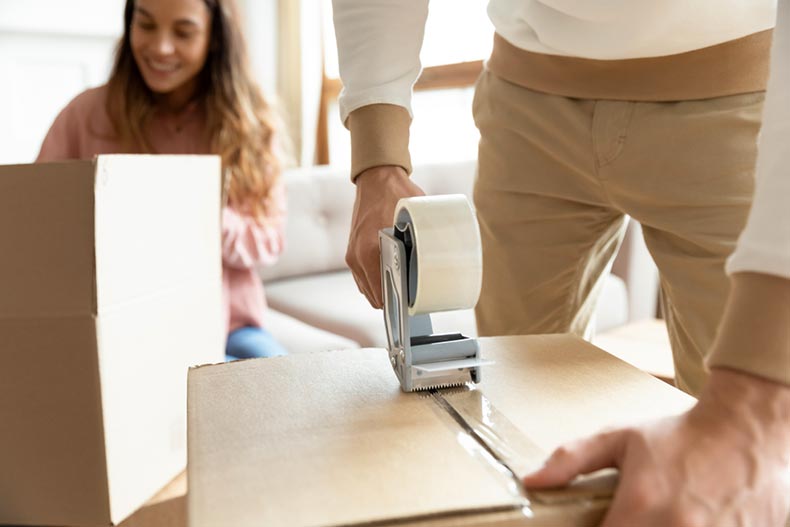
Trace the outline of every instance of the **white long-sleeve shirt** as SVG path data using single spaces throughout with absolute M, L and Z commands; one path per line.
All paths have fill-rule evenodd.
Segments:
M 790 0 L 781 0 L 772 50 L 770 77 L 763 113 L 763 123 L 760 135 L 755 194 L 747 225 L 740 238 L 736 249 L 728 262 L 727 270 L 731 273 L 750 271 L 764 273 L 790 279 Z
M 539 53 L 571 56 L 591 59 L 610 60 L 664 56 L 700 49 L 753 34 L 774 27 L 776 0 L 489 0 L 488 14 L 499 34 L 519 48 Z

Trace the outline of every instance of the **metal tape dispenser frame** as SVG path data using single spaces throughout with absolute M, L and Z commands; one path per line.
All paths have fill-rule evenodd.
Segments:
M 456 386 L 481 380 L 480 366 L 491 363 L 481 360 L 478 340 L 458 333 L 434 334 L 430 313 L 471 308 L 477 303 L 482 279 L 482 262 L 479 228 L 473 211 L 465 195 L 442 195 L 407 198 L 399 201 L 394 216 L 394 227 L 379 231 L 384 314 L 390 361 L 404 391 L 408 392 Z

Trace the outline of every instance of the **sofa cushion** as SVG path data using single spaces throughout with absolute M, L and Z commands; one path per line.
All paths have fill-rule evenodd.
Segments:
M 260 274 L 264 281 L 323 272 L 346 269 L 345 255 L 356 188 L 350 181 L 347 169 L 325 166 L 289 170 L 284 175 L 286 189 L 288 216 L 285 236 L 286 244 L 285 249 L 278 262 L 273 266 L 260 269 Z M 472 161 L 416 167 L 412 178 L 428 194 L 441 194 L 462 193 L 471 196 L 476 164 Z
M 309 169 L 298 169 L 287 171 L 284 176 L 286 188 L 288 210 L 285 237 L 285 248 L 276 265 L 259 269 L 263 281 L 345 268 L 344 257 L 355 193 L 354 187 L 345 172 L 333 167 L 314 167 Z
M 281 311 L 323 330 L 343 336 L 354 341 L 363 347 L 386 347 L 386 335 L 382 311 L 372 308 L 363 295 L 359 292 L 349 270 L 277 281 L 266 286 L 270 305 Z M 460 332 L 470 336 L 476 336 L 475 322 L 473 309 L 433 314 L 432 318 L 435 333 Z
M 350 271 L 338 271 L 281 280 L 266 284 L 267 297 L 270 307 L 315 327 L 350 339 L 363 347 L 386 347 L 386 340 L 382 312 L 371 307 L 365 298 L 358 290 Z
M 269 309 L 266 316 L 266 327 L 272 334 L 286 349 L 290 353 L 299 353 L 356 348 L 360 346 L 354 341 L 309 325 L 274 309 Z
M 274 281 L 266 284 L 267 296 L 271 307 L 313 326 L 349 339 L 364 347 L 386 347 L 386 336 L 382 312 L 371 307 L 363 295 L 359 293 L 350 271 L 338 271 Z M 596 326 L 599 332 L 624 323 L 627 317 L 627 301 L 624 282 L 611 274 L 605 282 L 596 316 Z M 469 336 L 477 336 L 473 309 L 432 314 L 434 333 L 460 332 Z

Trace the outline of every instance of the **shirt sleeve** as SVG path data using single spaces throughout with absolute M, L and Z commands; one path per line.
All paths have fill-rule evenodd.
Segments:
M 334 23 L 337 41 L 340 75 L 344 86 L 339 99 L 340 117 L 350 131 L 352 147 L 352 179 L 367 168 L 384 165 L 398 165 L 410 172 L 411 166 L 408 151 L 408 134 L 411 117 L 411 94 L 413 86 L 421 71 L 420 55 L 428 9 L 428 0 L 333 0 Z
M 732 276 L 732 289 L 719 332 L 708 361 L 709 367 L 725 367 L 743 371 L 790 386 L 790 2 L 781 0 L 778 7 L 777 25 L 773 42 L 770 77 L 764 109 L 764 117 L 759 143 L 755 194 L 747 224 L 727 265 L 727 270 Z
M 763 123 L 760 134 L 755 193 L 748 221 L 735 250 L 728 262 L 728 272 L 733 273 L 748 271 L 764 273 L 790 279 L 790 10 L 787 1 L 780 1 L 777 23 L 772 51 L 770 76 L 763 114 Z
M 274 264 L 284 248 L 284 235 L 286 211 L 284 187 L 279 183 L 273 190 L 270 200 L 269 214 L 263 221 L 242 213 L 230 206 L 224 207 L 222 213 L 222 252 L 223 264 L 233 268 L 246 269 Z

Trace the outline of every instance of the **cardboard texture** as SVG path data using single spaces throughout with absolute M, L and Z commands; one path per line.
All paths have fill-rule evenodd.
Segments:
M 117 525 L 183 470 L 186 462 L 186 374 L 189 366 L 223 360 L 224 340 L 221 299 L 220 212 L 220 159 L 208 156 L 101 156 L 89 161 L 0 167 L 0 353 L 3 359 L 0 380 L 0 524 L 76 526 L 83 527 Z
M 206 366 L 190 370 L 188 392 L 189 483 L 188 508 L 190 527 L 304 526 L 325 527 L 344 525 L 408 526 L 413 527 L 481 526 L 596 525 L 604 514 L 615 483 L 611 474 L 602 474 L 564 490 L 526 493 L 517 478 L 541 463 L 551 450 L 561 443 L 618 422 L 641 420 L 682 412 L 693 404 L 692 398 L 575 337 L 564 335 L 480 339 L 484 357 L 497 362 L 485 368 L 481 385 L 432 393 L 402 393 L 384 349 L 345 350 Z

